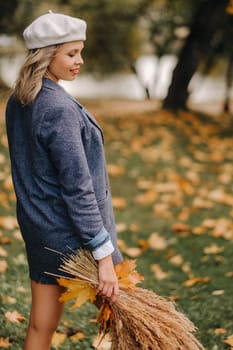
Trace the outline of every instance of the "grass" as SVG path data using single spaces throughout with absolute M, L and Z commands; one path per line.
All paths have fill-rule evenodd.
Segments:
M 230 347 L 223 341 L 233 333 L 233 300 L 232 296 L 233 274 L 233 224 L 233 189 L 232 185 L 233 169 L 232 133 L 223 132 L 220 124 L 213 120 L 186 112 L 181 112 L 175 115 L 165 111 L 153 112 L 149 110 L 145 113 L 140 108 L 140 113 L 130 110 L 125 114 L 121 104 L 113 105 L 112 110 L 98 109 L 95 104 L 88 103 L 90 108 L 96 116 L 104 131 L 107 163 L 116 167 L 109 169 L 113 199 L 121 198 L 123 202 L 114 201 L 116 221 L 119 233 L 119 242 L 126 257 L 137 258 L 138 270 L 146 277 L 143 286 L 176 301 L 177 308 L 186 313 L 198 328 L 197 336 L 208 350 L 226 350 Z M 8 269 L 0 274 L 1 291 L 0 298 L 0 338 L 9 338 L 12 350 L 21 350 L 27 322 L 11 323 L 5 317 L 5 312 L 16 310 L 27 319 L 30 305 L 30 296 L 27 266 L 24 251 L 23 242 L 19 238 L 16 227 L 7 228 L 3 226 L 0 232 L 0 239 L 2 243 L 6 242 L 5 237 L 9 238 L 8 244 L 1 244 L 8 256 L 0 258 L 7 261 Z M 67 307 L 58 330 L 67 337 L 60 347 L 65 350 L 73 349 L 82 350 L 92 349 L 92 340 L 97 331 L 97 326 L 94 321 L 97 312 L 91 304 L 72 311 Z M 4 127 L 2 123 L 0 139 L 0 156 L 1 216 L 14 216 L 15 205 L 12 195 L 12 189 L 8 181 L 10 169 Z M 166 243 L 164 249 L 157 249 L 148 240 L 154 232 L 158 233 Z M 162 279 L 154 275 L 153 268 L 155 264 L 167 275 Z M 70 337 L 78 332 L 85 333 L 85 339 L 74 342 Z M 177 229 L 173 224 L 186 224 L 188 229 Z

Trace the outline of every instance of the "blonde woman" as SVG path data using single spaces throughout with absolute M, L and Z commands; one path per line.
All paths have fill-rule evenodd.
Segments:
M 14 91 L 8 102 L 6 114 L 6 120 L 13 179 L 17 200 L 17 217 L 26 248 L 31 282 L 32 302 L 29 326 L 23 350 L 50 350 L 52 336 L 59 322 L 64 307 L 58 300 L 61 290 L 54 278 L 44 272 L 57 274 L 60 263 L 60 255 L 51 251 L 57 251 L 66 254 L 81 247 L 91 250 L 94 257 L 98 262 L 99 270 L 99 279 L 98 294 L 115 302 L 119 292 L 118 284 L 113 265 L 123 260 L 116 244 L 116 232 L 103 146 L 103 134 L 101 128 L 87 110 L 67 93 L 58 83 L 60 79 L 71 81 L 76 78 L 83 63 L 82 52 L 86 35 L 86 24 L 83 20 L 60 14 L 48 13 L 36 19 L 25 29 L 23 36 L 29 52 L 19 74 Z

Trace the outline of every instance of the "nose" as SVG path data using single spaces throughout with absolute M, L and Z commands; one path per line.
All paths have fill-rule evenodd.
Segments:
M 79 64 L 83 64 L 84 62 L 84 61 L 81 54 L 79 55 L 77 55 L 76 58 L 76 62 L 74 63 Z

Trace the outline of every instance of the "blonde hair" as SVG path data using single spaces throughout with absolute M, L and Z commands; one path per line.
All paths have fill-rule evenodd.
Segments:
M 55 56 L 58 49 L 59 45 L 54 45 L 52 46 L 46 47 L 38 49 L 29 50 L 28 54 L 19 72 L 18 78 L 17 78 L 14 90 L 13 92 L 15 96 L 23 105 L 27 105 L 33 102 L 41 89 L 42 85 L 42 79 L 45 75 L 48 67 L 51 61 Z

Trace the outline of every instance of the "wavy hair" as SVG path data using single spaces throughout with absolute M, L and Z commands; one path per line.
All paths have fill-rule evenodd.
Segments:
M 60 45 L 55 45 L 37 49 L 29 50 L 25 60 L 19 72 L 13 92 L 15 96 L 23 105 L 27 105 L 33 102 L 41 89 L 42 85 L 42 79 L 45 74 L 48 67 L 51 61 L 55 56 Z

